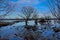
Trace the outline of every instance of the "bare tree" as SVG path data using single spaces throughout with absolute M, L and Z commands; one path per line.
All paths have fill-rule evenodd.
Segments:
M 10 13 L 15 10 L 13 9 L 15 6 L 16 5 L 12 5 L 9 0 L 0 0 L 0 19 L 4 19 L 5 17 L 9 15 L 9 13 Z M 2 26 L 6 25 L 6 26 L 10 24 L 13 24 L 14 20 L 12 23 L 10 23 L 5 20 L 0 20 L 0 26 Z
M 38 11 L 36 9 L 35 12 L 33 14 L 32 18 L 37 20 L 35 20 L 35 25 L 39 24 L 37 23 L 38 19 L 37 21 L 39 14 L 38 16 Z
M 48 0 L 48 5 L 50 12 L 51 10 L 52 15 L 56 17 L 56 18 L 60 18 L 60 0 Z M 60 21 L 60 20 L 56 20 L 57 22 Z
M 22 7 L 21 11 L 23 15 L 19 15 L 27 20 L 25 20 L 26 25 L 27 25 L 29 17 L 30 19 L 35 10 L 35 8 L 31 6 L 25 6 L 23 7 Z
M 53 15 L 54 16 L 58 18 L 60 17 L 60 0 L 48 0 L 48 6 L 50 10 Z
M 0 13 L 3 12 L 4 12 L 1 16 L 0 14 L 0 18 L 4 18 L 5 16 L 9 16 L 8 15 L 12 10 L 13 12 L 13 9 L 15 5 L 12 5 L 9 0 L 0 0 Z

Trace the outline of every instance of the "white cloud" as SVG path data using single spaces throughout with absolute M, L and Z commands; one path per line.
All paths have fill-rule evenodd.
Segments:
M 26 3 L 31 4 L 38 4 L 39 2 L 39 0 L 23 0 L 20 2 L 24 3 L 28 4 Z
M 15 2 L 11 2 L 13 3 L 20 4 L 39 4 L 39 0 L 19 0 Z

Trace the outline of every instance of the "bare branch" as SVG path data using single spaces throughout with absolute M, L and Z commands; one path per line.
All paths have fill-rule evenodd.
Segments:
M 60 1 L 58 0 L 48 0 L 48 5 L 50 12 L 51 10 L 52 15 L 56 17 L 60 17 L 59 13 L 60 15 Z

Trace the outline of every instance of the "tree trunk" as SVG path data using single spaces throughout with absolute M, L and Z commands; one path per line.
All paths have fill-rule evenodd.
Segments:
M 37 20 L 35 20 L 35 25 L 38 25 Z
M 26 20 L 25 23 L 26 27 L 28 24 L 28 20 Z

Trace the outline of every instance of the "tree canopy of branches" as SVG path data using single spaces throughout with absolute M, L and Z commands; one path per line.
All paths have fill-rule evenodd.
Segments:
M 60 0 L 48 0 L 48 6 L 53 16 L 58 17 L 56 18 L 60 18 Z
M 2 19 L 7 18 L 5 17 L 9 15 L 9 13 L 10 13 L 15 9 L 12 9 L 16 6 L 14 5 L 12 5 L 10 1 L 11 0 L 0 0 L 0 19 Z M 15 21 L 11 22 L 7 22 L 6 20 L 0 20 L 0 26 L 8 26 L 6 25 L 17 23 Z
M 26 26 L 27 24 L 27 22 L 29 18 L 33 18 L 32 17 L 35 13 L 35 8 L 31 6 L 25 6 L 23 7 L 22 7 L 21 11 L 23 15 L 20 15 L 21 17 L 26 19 L 25 23 L 26 21 Z M 35 16 L 36 16 L 36 15 L 35 14 Z
M 35 10 L 34 7 L 30 6 L 25 6 L 23 7 L 22 7 L 21 11 L 24 16 L 24 18 L 28 19 L 29 18 L 30 18 L 32 14 L 33 14 Z
M 55 18 L 60 18 L 60 0 L 48 0 L 48 6 L 53 16 L 57 17 Z M 60 20 L 54 20 L 55 22 L 60 23 Z
M 11 5 L 9 0 L 0 0 L 0 13 L 1 13 L 3 14 L 1 15 L 0 16 L 1 19 L 3 16 L 3 18 L 9 14 L 13 9 L 14 6 Z M 4 13 L 2 13 L 2 12 L 3 12 Z

